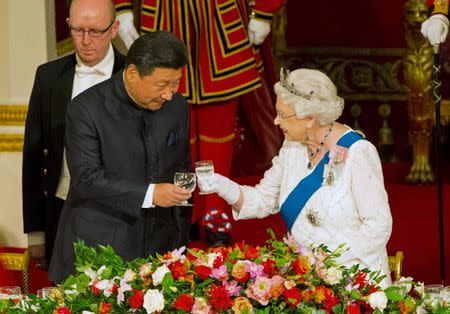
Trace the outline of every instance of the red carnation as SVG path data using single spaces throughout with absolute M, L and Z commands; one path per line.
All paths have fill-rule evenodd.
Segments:
M 109 303 L 101 302 L 99 309 L 99 314 L 108 314 L 110 310 L 111 306 L 111 303 Z
M 273 277 L 274 273 L 276 269 L 276 263 L 274 260 L 268 259 L 267 260 L 263 262 L 263 265 L 265 273 L 269 276 L 267 277 Z
M 134 295 L 130 297 L 129 302 L 130 306 L 133 308 L 141 308 L 143 304 L 144 300 L 144 295 L 142 291 L 133 289 Z
M 233 306 L 233 301 L 228 294 L 228 293 L 224 287 L 215 285 L 216 286 L 212 286 L 210 292 L 211 292 L 210 303 L 214 310 L 225 310 L 225 311 Z
M 186 268 L 184 264 L 180 261 L 179 260 L 169 265 L 169 268 L 174 279 L 176 280 L 180 278 L 181 277 L 185 277 L 186 275 Z
M 96 283 L 93 283 L 91 287 L 91 292 L 96 296 L 100 296 L 102 292 L 102 290 L 101 290 L 96 287 Z
M 362 272 L 358 272 L 356 276 L 355 283 L 356 284 L 358 284 L 360 288 L 361 288 L 365 287 L 366 283 L 366 273 Z
M 203 265 L 200 265 L 195 268 L 196 275 L 202 279 L 203 280 L 205 280 L 209 278 L 211 274 L 212 271 L 211 268 L 208 267 Z
M 259 256 L 259 250 L 256 248 L 250 245 L 247 248 L 246 252 L 245 250 L 245 258 L 249 260 L 254 260 L 258 258 Z
M 332 308 L 340 302 L 340 299 L 334 295 L 333 291 L 330 289 L 326 288 L 325 291 L 325 299 L 324 304 L 325 310 L 327 313 L 331 313 L 333 312 Z
M 111 291 L 113 294 L 116 294 L 118 290 L 118 285 L 115 283 L 114 283 L 112 288 Z
M 183 310 L 183 311 L 188 313 L 191 312 L 192 308 L 193 308 L 194 300 L 192 296 L 188 294 L 184 293 L 185 294 L 181 294 L 176 300 L 174 304 L 174 308 L 178 310 Z
M 350 305 L 349 303 L 346 310 L 346 314 L 359 314 L 361 313 L 359 305 L 354 303 L 350 303 Z
M 300 303 L 301 295 L 299 289 L 295 287 L 294 287 L 290 289 L 286 289 L 283 294 L 284 296 L 284 298 L 289 307 L 294 308 Z
M 65 307 L 60 307 L 55 310 L 54 313 L 59 314 L 71 314 L 71 312 L 69 308 L 64 306 Z

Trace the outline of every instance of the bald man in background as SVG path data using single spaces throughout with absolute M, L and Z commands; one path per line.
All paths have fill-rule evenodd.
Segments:
M 111 41 L 116 35 L 120 23 L 116 20 L 114 3 L 110 0 L 73 0 L 70 7 L 70 13 L 66 21 L 71 32 L 75 53 L 41 65 L 37 68 L 29 105 L 25 128 L 25 137 L 23 153 L 22 184 L 23 212 L 24 232 L 28 234 L 28 247 L 32 258 L 38 268 L 47 269 L 52 253 L 59 217 L 67 195 L 70 179 L 65 157 L 64 143 L 66 107 L 70 100 L 86 89 L 109 78 L 114 73 L 118 72 L 124 66 L 124 56 L 112 47 Z

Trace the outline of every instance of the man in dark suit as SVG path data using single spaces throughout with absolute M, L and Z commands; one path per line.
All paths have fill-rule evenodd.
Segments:
M 179 39 L 169 32 L 153 32 L 138 38 L 129 49 L 124 72 L 115 74 L 108 80 L 93 87 L 74 98 L 68 107 L 66 133 L 66 146 L 68 166 L 71 174 L 69 193 L 62 212 L 49 271 L 49 278 L 58 284 L 74 271 L 74 242 L 79 239 L 92 246 L 111 245 L 118 255 L 127 260 L 163 252 L 188 244 L 192 208 L 175 206 L 191 197 L 191 192 L 172 184 L 175 171 L 191 171 L 189 132 L 189 109 L 186 100 L 177 92 L 182 74 L 182 68 L 187 64 L 187 50 Z
M 112 47 L 111 41 L 116 35 L 119 23 L 115 18 L 115 8 L 111 0 L 73 0 L 70 9 L 70 17 L 66 19 L 71 32 L 76 53 L 41 65 L 37 69 L 29 106 L 25 129 L 25 139 L 23 153 L 22 187 L 24 232 L 28 234 L 29 249 L 32 257 L 38 267 L 46 269 L 51 255 L 59 217 L 67 194 L 70 179 L 64 156 L 64 141 L 66 106 L 71 99 L 87 88 L 106 79 L 123 67 L 124 57 Z

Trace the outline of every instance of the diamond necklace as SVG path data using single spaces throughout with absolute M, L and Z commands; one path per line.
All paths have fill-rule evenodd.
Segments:
M 313 151 L 312 152 L 308 145 L 307 148 L 309 157 L 309 161 L 307 165 L 307 169 L 309 170 L 312 169 L 312 161 L 316 155 L 320 152 L 325 142 L 328 138 L 333 128 L 334 124 L 335 123 L 331 122 L 329 127 L 327 131 L 319 143 L 319 146 Z

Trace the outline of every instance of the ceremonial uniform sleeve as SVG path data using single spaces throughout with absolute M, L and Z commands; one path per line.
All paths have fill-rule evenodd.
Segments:
M 449 0 L 427 0 L 427 5 L 430 10 L 431 15 L 438 14 L 442 14 L 448 16 Z
M 114 0 L 115 5 L 117 14 L 119 14 L 130 11 L 131 13 L 133 9 L 132 2 L 133 1 L 125 0 Z
M 273 17 L 275 13 L 281 9 L 284 5 L 285 4 L 285 0 L 273 0 L 269 1 L 265 0 L 256 0 L 254 5 L 251 10 L 251 17 L 260 20 L 271 23 Z

